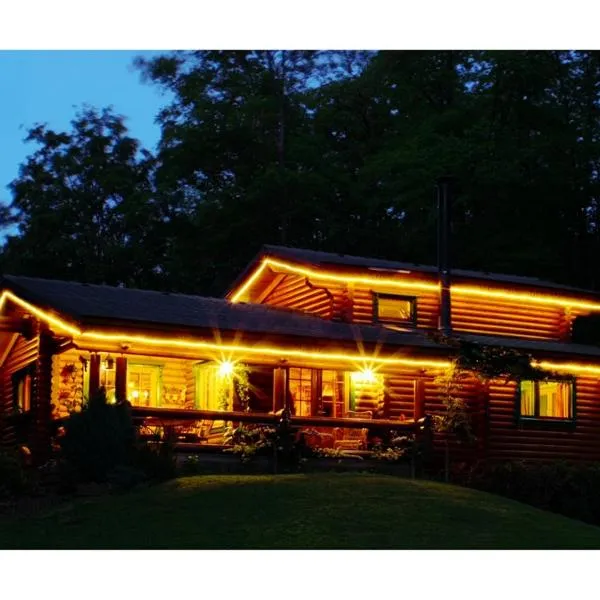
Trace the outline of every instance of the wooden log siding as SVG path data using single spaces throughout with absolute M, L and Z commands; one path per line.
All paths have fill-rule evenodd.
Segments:
M 516 384 L 512 383 L 506 384 L 493 382 L 490 386 L 489 421 L 489 453 L 491 459 L 499 460 L 504 459 L 581 460 L 600 461 L 600 382 L 597 378 L 583 377 L 576 380 L 576 395 L 575 424 L 571 427 L 562 427 L 548 423 L 533 424 L 529 423 L 518 423 L 516 417 Z
M 278 284 L 262 299 L 263 303 L 317 315 L 327 318 L 334 318 L 344 312 L 344 304 L 350 298 L 352 302 L 350 314 L 354 323 L 373 323 L 373 292 L 412 296 L 416 298 L 416 322 L 419 329 L 437 329 L 439 322 L 439 294 L 434 291 L 412 290 L 403 291 L 384 285 L 372 287 L 356 284 L 350 290 L 345 285 L 313 277 L 309 281 L 303 276 L 286 274 L 282 276 Z M 452 329 L 459 332 L 522 338 L 538 340 L 569 341 L 571 322 L 577 316 L 588 314 L 586 310 L 544 305 L 528 304 L 516 301 L 463 295 L 456 291 L 452 295 Z M 411 276 L 411 281 L 433 283 L 435 279 Z
M 407 419 L 412 419 L 414 415 L 415 389 L 415 376 L 410 374 L 394 373 L 385 375 L 386 417 L 393 419 L 398 419 L 403 416 Z
M 1 382 L 0 409 L 3 416 L 11 414 L 13 410 L 13 381 L 12 376 L 17 372 L 25 368 L 34 363 L 37 358 L 39 346 L 39 337 L 27 340 L 20 335 L 1 369 Z M 0 437 L 2 444 L 7 446 L 14 445 L 16 440 L 14 428 L 8 425 L 4 425 L 0 431 Z
M 322 287 L 316 282 L 311 282 L 307 283 L 307 279 L 301 276 L 291 275 L 286 275 L 276 287 L 265 298 L 264 303 L 277 307 L 286 308 L 316 315 L 326 318 L 332 318 L 334 311 L 334 296 L 335 292 Z
M 565 341 L 570 337 L 569 324 L 565 319 L 565 309 L 561 307 L 534 305 L 489 299 L 479 299 L 469 296 L 462 296 L 455 294 L 452 299 L 452 327 L 454 331 L 460 332 L 543 340 Z M 573 310 L 569 315 L 582 314 L 588 314 L 584 311 Z

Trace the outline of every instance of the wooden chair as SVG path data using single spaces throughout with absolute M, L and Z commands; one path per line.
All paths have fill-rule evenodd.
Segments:
M 341 436 L 334 441 L 334 448 L 338 448 L 344 450 L 363 450 L 367 448 L 368 428 L 336 428 Z M 345 418 L 368 419 L 372 419 L 372 411 L 350 411 L 345 414 Z

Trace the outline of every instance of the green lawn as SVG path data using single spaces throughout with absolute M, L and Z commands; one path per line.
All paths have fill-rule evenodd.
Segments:
M 73 501 L 36 518 L 0 518 L 0 548 L 82 548 L 265 549 L 273 548 L 346 549 L 442 549 L 465 548 L 477 549 L 600 548 L 600 529 L 499 497 L 458 487 L 431 482 L 406 480 L 388 476 L 334 473 L 330 474 L 271 476 L 200 476 L 179 479 L 166 484 L 123 495 Z

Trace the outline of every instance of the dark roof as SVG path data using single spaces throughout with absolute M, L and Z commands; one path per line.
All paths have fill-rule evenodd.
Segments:
M 274 245 L 264 245 L 262 250 L 253 262 L 262 256 L 267 255 L 310 265 L 319 266 L 335 265 L 360 268 L 375 271 L 415 271 L 425 273 L 437 274 L 438 268 L 433 266 L 340 254 Z M 590 295 L 595 295 L 595 292 L 552 282 L 545 281 L 538 278 L 458 269 L 453 269 L 452 273 L 459 277 L 487 280 L 497 282 L 557 289 Z
M 232 303 L 225 299 L 205 297 L 63 281 L 6 275 L 3 279 L 3 285 L 24 299 L 42 308 L 52 309 L 65 317 L 84 325 L 100 321 L 112 322 L 116 320 L 134 325 L 149 325 L 203 330 L 210 329 L 220 331 L 258 333 L 347 342 L 351 341 L 398 346 L 437 349 L 443 348 L 427 336 L 425 331 L 404 331 L 380 326 L 349 324 L 326 320 L 319 317 L 258 304 Z M 587 356 L 600 356 L 600 347 L 578 344 L 465 334 L 457 334 L 462 339 L 485 344 L 517 348 L 525 351 L 559 353 Z
M 24 299 L 41 307 L 54 310 L 63 315 L 84 324 L 97 320 L 124 321 L 140 325 L 147 324 L 168 327 L 178 327 L 273 334 L 344 341 L 358 340 L 417 346 L 436 346 L 421 332 L 400 332 L 367 325 L 353 325 L 325 320 L 319 317 L 263 305 L 239 303 L 233 304 L 226 299 L 205 297 L 63 281 L 6 275 L 3 284 Z

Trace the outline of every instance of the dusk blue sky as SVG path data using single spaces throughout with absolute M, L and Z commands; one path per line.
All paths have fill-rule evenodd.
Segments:
M 38 122 L 46 122 L 52 128 L 59 130 L 67 129 L 77 110 L 84 103 L 100 108 L 112 105 L 117 112 L 126 116 L 130 134 L 139 139 L 146 148 L 154 149 L 159 137 L 159 129 L 154 120 L 161 106 L 168 102 L 168 97 L 161 94 L 157 87 L 140 82 L 140 73 L 132 68 L 133 57 L 140 55 L 149 56 L 159 52 L 139 51 L 105 51 L 0 51 L 0 201 L 9 202 L 11 197 L 7 185 L 17 176 L 19 166 L 26 156 L 35 149 L 34 145 L 23 142 L 29 128 Z

